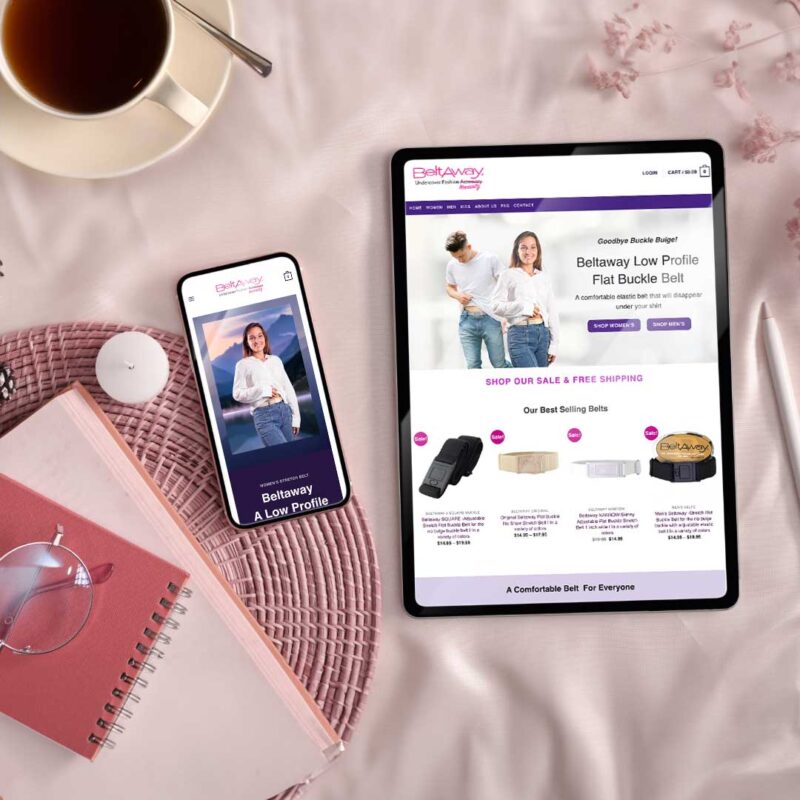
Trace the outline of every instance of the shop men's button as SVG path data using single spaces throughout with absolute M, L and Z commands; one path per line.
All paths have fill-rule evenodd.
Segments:
M 589 332 L 617 332 L 638 331 L 642 328 L 640 319 L 607 319 L 605 320 L 589 320 L 587 324 L 587 328 Z
M 652 331 L 691 330 L 691 319 L 687 317 L 685 318 L 651 318 L 647 320 L 647 330 Z

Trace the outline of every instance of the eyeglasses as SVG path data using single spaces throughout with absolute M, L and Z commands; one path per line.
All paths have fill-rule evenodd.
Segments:
M 101 583 L 109 578 L 113 569 L 113 564 L 104 564 L 90 570 L 76 553 L 60 543 L 65 533 L 60 523 L 51 542 L 40 541 L 23 544 L 11 550 L 0 558 L 0 652 L 4 647 L 16 654 L 29 655 L 50 653 L 63 647 L 74 639 L 84 627 L 91 612 L 93 600 L 93 584 Z

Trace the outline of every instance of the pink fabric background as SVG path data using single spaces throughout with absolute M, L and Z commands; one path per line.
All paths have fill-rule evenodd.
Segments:
M 758 109 L 769 112 L 785 127 L 796 126 L 800 85 L 775 83 L 766 68 L 800 39 L 784 36 L 741 54 L 755 102 L 747 106 L 730 90 L 713 89 L 711 76 L 730 59 L 638 82 L 629 101 L 586 87 L 584 53 L 602 54 L 602 20 L 626 5 L 575 0 L 560 3 L 462 0 L 340 3 L 237 0 L 236 9 L 241 36 L 275 60 L 275 75 L 263 82 L 239 66 L 218 111 L 194 144 L 150 170 L 121 180 L 93 183 L 52 178 L 0 159 L 0 254 L 7 276 L 0 280 L 0 330 L 86 317 L 180 330 L 174 287 L 178 276 L 193 269 L 281 249 L 295 253 L 301 263 L 352 478 L 376 531 L 384 585 L 384 638 L 372 693 L 348 753 L 306 793 L 310 799 L 557 798 L 561 800 L 791 800 L 800 794 L 800 538 L 798 510 L 757 328 L 757 306 L 768 297 L 780 320 L 800 389 L 800 320 L 795 313 L 800 265 L 783 232 L 799 187 L 800 144 L 784 146 L 775 165 L 754 165 L 739 158 L 736 143 Z M 726 147 L 740 527 L 741 600 L 732 611 L 417 621 L 404 615 L 400 598 L 388 165 L 390 154 L 401 146 L 695 137 L 715 137 Z M 709 3 L 681 0 L 648 4 L 650 12 L 695 39 L 664 60 L 665 67 L 715 51 L 731 18 L 753 22 L 752 39 L 800 21 L 790 6 L 769 0 Z

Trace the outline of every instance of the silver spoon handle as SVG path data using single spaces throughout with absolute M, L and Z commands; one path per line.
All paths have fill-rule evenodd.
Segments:
M 188 18 L 194 22 L 264 78 L 272 72 L 272 62 L 242 44 L 200 16 L 177 0 L 172 0 L 173 4 Z

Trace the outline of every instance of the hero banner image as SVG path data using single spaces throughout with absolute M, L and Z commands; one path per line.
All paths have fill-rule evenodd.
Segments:
M 720 379 L 717 266 L 711 154 L 701 147 L 694 151 L 498 157 L 416 158 L 413 150 L 395 173 L 404 190 L 395 225 L 402 226 L 406 327 L 397 334 L 408 346 L 408 415 L 401 449 L 410 484 L 404 489 L 413 555 L 412 613 L 475 606 L 679 601 L 731 605 L 739 589 L 729 581 L 726 527 L 735 532 L 732 492 L 717 465 L 732 456 L 722 411 L 730 396 Z M 466 442 L 482 442 L 482 456 L 472 464 Z
M 349 492 L 343 461 L 306 308 L 299 270 L 291 257 L 281 255 L 188 275 L 180 283 L 179 292 L 229 516 L 236 526 L 245 527 L 334 507 L 346 501 Z

